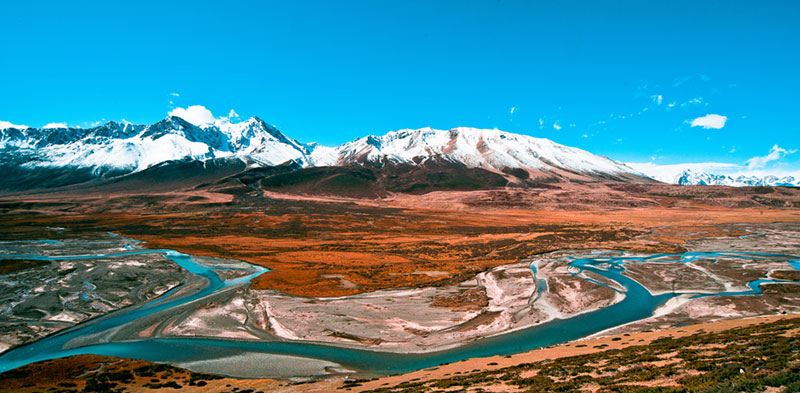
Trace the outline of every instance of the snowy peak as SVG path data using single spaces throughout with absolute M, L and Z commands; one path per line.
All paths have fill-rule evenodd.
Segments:
M 32 128 L 22 129 L 8 128 L 0 130 L 0 154 L 5 162 L 21 162 L 25 168 L 87 168 L 98 176 L 137 172 L 168 161 L 203 161 L 220 158 L 229 158 L 242 161 L 249 167 L 275 166 L 289 162 L 301 167 L 393 164 L 414 165 L 430 162 L 485 169 L 497 173 L 519 168 L 529 175 L 586 180 L 594 179 L 641 180 L 644 175 L 618 162 L 578 149 L 558 144 L 549 140 L 494 130 L 461 127 L 448 130 L 426 128 L 414 130 L 406 129 L 390 132 L 382 136 L 369 136 L 335 147 L 327 147 L 314 143 L 302 144 L 288 137 L 276 128 L 257 117 L 234 123 L 227 118 L 220 118 L 208 123 L 193 123 L 179 116 L 170 116 L 151 125 L 134 125 L 129 123 L 109 122 L 93 128 Z
M 448 130 L 439 130 L 428 128 L 413 130 L 407 129 L 390 132 L 383 136 L 368 136 L 340 146 L 337 150 L 336 164 L 341 165 L 356 163 L 396 163 L 411 164 L 433 159 L 463 164 L 467 166 L 499 171 L 509 168 L 520 168 L 536 172 L 568 171 L 594 175 L 621 175 L 644 176 L 644 175 L 618 162 L 575 148 L 564 146 L 543 138 L 537 138 L 496 130 L 459 127 Z
M 744 175 L 734 176 L 692 171 L 693 170 L 686 170 L 676 177 L 675 183 L 681 185 L 716 185 L 740 187 L 763 186 L 775 186 L 800 187 L 800 179 L 792 176 L 777 177 L 773 175 L 763 176 L 748 176 Z
M 237 123 L 222 121 L 212 124 L 195 125 L 178 116 L 170 116 L 152 125 L 133 125 L 129 123 L 109 122 L 94 128 L 50 128 L 6 129 L 0 130 L 0 151 L 9 150 L 35 157 L 25 165 L 32 167 L 67 167 L 92 168 L 98 173 L 125 171 L 130 172 L 139 171 L 160 163 L 173 160 L 203 160 L 228 157 L 238 158 L 252 165 L 276 165 L 295 160 L 301 165 L 308 166 L 310 162 L 306 154 L 306 147 L 289 138 L 272 126 L 256 117 Z

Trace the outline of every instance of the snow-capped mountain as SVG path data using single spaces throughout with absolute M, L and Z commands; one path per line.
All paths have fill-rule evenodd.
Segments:
M 100 126 L 86 129 L 76 128 L 21 129 L 9 128 L 0 131 L 0 151 L 31 158 L 24 165 L 30 167 L 65 167 L 92 168 L 99 174 L 106 172 L 136 172 L 166 161 L 175 160 L 204 160 L 229 157 L 238 158 L 253 166 L 269 166 L 294 161 L 303 166 L 311 166 L 311 155 L 323 156 L 327 150 L 316 145 L 304 145 L 287 137 L 275 128 L 256 117 L 237 123 L 224 121 L 211 124 L 194 125 L 179 117 L 171 116 L 151 125 L 134 125 L 127 123 L 109 122 Z
M 0 167 L 15 168 L 30 172 L 38 168 L 66 170 L 77 168 L 86 176 L 111 177 L 141 171 L 169 161 L 206 161 L 214 159 L 239 159 L 249 167 L 269 167 L 291 162 L 293 167 L 310 167 L 360 165 L 381 166 L 386 164 L 413 165 L 424 163 L 456 164 L 469 168 L 480 168 L 498 173 L 519 169 L 528 176 L 541 176 L 576 179 L 642 180 L 643 174 L 620 163 L 579 149 L 561 145 L 548 140 L 494 130 L 459 128 L 448 130 L 423 129 L 394 131 L 382 136 L 369 136 L 335 147 L 298 143 L 257 117 L 240 122 L 231 122 L 225 118 L 197 125 L 177 116 L 170 116 L 152 125 L 134 125 L 129 123 L 109 122 L 94 128 L 0 128 Z
M 343 165 L 355 163 L 390 163 L 413 164 L 428 160 L 436 160 L 463 164 L 467 166 L 498 171 L 502 171 L 508 168 L 519 168 L 534 172 L 577 172 L 582 174 L 606 176 L 631 176 L 645 177 L 638 171 L 605 157 L 595 155 L 583 150 L 558 144 L 547 139 L 531 137 L 497 130 L 467 128 L 461 127 L 448 130 L 439 130 L 428 128 L 413 130 L 406 129 L 390 132 L 382 136 L 368 136 L 339 146 L 336 150 L 335 161 L 325 163 L 329 165 Z
M 675 183 L 681 185 L 717 185 L 741 187 L 754 186 L 777 186 L 800 187 L 800 179 L 791 176 L 779 177 L 770 175 L 761 177 L 740 175 L 735 177 L 727 175 L 715 174 L 686 170 L 676 178 Z

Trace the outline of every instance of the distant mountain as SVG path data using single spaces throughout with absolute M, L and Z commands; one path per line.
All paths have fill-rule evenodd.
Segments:
M 676 178 L 675 183 L 681 185 L 717 185 L 741 187 L 754 186 L 777 186 L 800 187 L 800 180 L 791 176 L 787 176 L 780 178 L 776 176 L 766 176 L 762 177 L 752 176 L 745 176 L 743 175 L 734 177 L 727 175 L 714 174 L 703 172 L 695 172 L 687 169 Z
M 458 178 L 457 172 L 472 169 L 487 171 L 509 179 L 537 179 L 587 181 L 609 180 L 618 181 L 649 181 L 643 174 L 611 159 L 547 140 L 500 131 L 465 128 L 446 130 L 424 129 L 394 131 L 382 136 L 369 136 L 335 147 L 327 147 L 314 143 L 304 144 L 290 138 L 257 117 L 236 123 L 225 120 L 209 124 L 195 125 L 179 117 L 171 116 L 151 125 L 134 125 L 129 123 L 109 122 L 94 128 L 6 128 L 0 130 L 0 170 L 7 174 L 0 182 L 0 189 L 46 188 L 116 177 L 142 172 L 147 169 L 181 163 L 180 170 L 161 169 L 146 172 L 151 177 L 158 173 L 185 173 L 190 168 L 195 171 L 204 170 L 206 165 L 185 165 L 191 162 L 215 162 L 213 168 L 227 168 L 228 173 L 241 165 L 244 169 L 276 167 L 299 169 L 317 167 L 369 167 L 371 172 L 382 167 L 395 172 L 401 168 L 418 167 L 423 169 L 414 173 L 428 177 L 443 171 Z M 487 176 L 471 170 L 471 178 L 487 180 Z M 391 182 L 392 177 L 387 180 L 387 189 L 403 187 Z M 496 179 L 487 184 L 498 184 Z M 460 181 L 460 185 L 473 183 Z

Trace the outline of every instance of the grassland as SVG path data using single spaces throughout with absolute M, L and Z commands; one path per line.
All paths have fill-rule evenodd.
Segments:
M 375 393 L 460 392 L 679 392 L 800 392 L 800 317 L 781 318 L 768 318 L 740 321 L 741 326 L 721 331 L 715 331 L 726 323 L 697 325 L 657 332 L 619 335 L 601 339 L 581 341 L 523 355 L 506 363 L 517 363 L 504 367 L 497 364 L 503 360 L 481 359 L 486 365 L 475 368 L 478 361 L 466 361 L 472 364 L 443 366 L 433 377 L 424 377 L 424 372 L 406 378 L 405 382 L 393 383 L 388 381 L 347 381 L 341 388 Z M 532 362 L 519 362 L 526 357 L 540 359 Z M 364 390 L 362 384 L 381 387 Z

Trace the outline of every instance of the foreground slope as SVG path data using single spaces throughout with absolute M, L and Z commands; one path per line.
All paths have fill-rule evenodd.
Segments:
M 660 331 L 637 333 L 585 340 L 507 357 L 480 358 L 419 371 L 414 373 L 376 379 L 338 379 L 312 383 L 258 379 L 239 380 L 198 373 L 143 361 L 84 355 L 35 363 L 0 374 L 0 389 L 19 392 L 36 392 L 44 389 L 66 391 L 106 391 L 117 389 L 132 392 L 148 392 L 158 388 L 184 392 L 303 392 L 366 391 L 386 393 L 441 391 L 490 391 L 519 392 L 576 391 L 605 392 L 633 391 L 648 392 L 717 391 L 753 391 L 796 392 L 800 387 L 800 361 L 796 349 L 800 342 L 800 318 L 793 316 L 734 320 L 688 326 Z
M 614 392 L 797 392 L 800 388 L 800 354 L 796 349 L 800 343 L 800 317 L 791 316 L 735 320 L 687 326 L 660 331 L 629 334 L 580 341 L 512 356 L 477 359 L 433 368 L 406 375 L 375 380 L 349 381 L 342 385 L 353 390 L 377 393 L 405 393 L 435 391 L 455 391 L 550 392 L 555 391 Z

